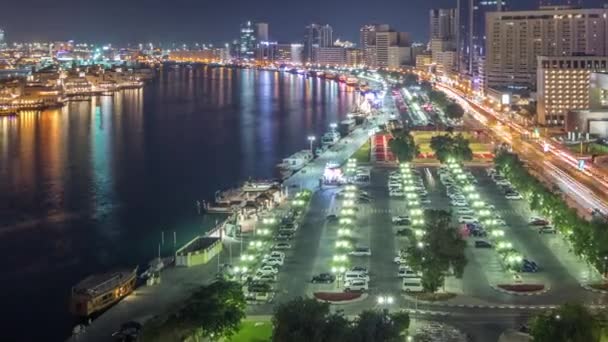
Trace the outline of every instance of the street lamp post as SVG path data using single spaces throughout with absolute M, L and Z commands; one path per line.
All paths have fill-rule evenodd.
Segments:
M 310 150 L 311 154 L 314 154 L 313 149 L 313 144 L 316 139 L 315 136 L 308 136 L 308 138 L 307 138 L 310 144 Z

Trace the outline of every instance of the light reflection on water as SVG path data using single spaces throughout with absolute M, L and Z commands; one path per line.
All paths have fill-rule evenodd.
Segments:
M 330 124 L 345 118 L 354 93 L 342 84 L 294 75 L 263 71 L 197 68 L 163 72 L 155 82 L 140 90 L 125 90 L 112 97 L 98 97 L 90 101 L 72 102 L 63 108 L 42 112 L 25 112 L 18 118 L 0 118 L 0 280 L 3 292 L 12 294 L 5 304 L 16 311 L 5 323 L 7 340 L 13 340 L 19 330 L 39 334 L 22 340 L 44 337 L 48 340 L 58 340 L 70 333 L 71 323 L 66 304 L 70 286 L 86 275 L 117 266 L 129 266 L 147 261 L 155 255 L 162 231 L 166 238 L 176 231 L 179 245 L 201 231 L 216 219 L 196 216 L 194 202 L 198 199 L 211 199 L 216 190 L 234 185 L 249 176 L 267 178 L 276 176 L 275 166 L 285 156 L 307 147 L 306 135 L 322 135 Z M 169 253 L 172 246 L 163 247 L 163 253 Z

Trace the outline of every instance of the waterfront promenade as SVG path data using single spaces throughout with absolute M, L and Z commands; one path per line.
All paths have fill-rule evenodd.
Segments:
M 225 247 L 219 258 L 215 257 L 206 265 L 187 268 L 172 267 L 162 271 L 162 282 L 158 285 L 140 287 L 132 294 L 114 306 L 86 327 L 85 332 L 77 336 L 73 336 L 67 341 L 88 341 L 97 342 L 108 341 L 111 337 L 112 333 L 118 330 L 121 324 L 132 320 L 143 322 L 155 316 L 162 315 L 173 308 L 188 297 L 195 289 L 212 281 L 217 273 L 218 264 L 228 262 L 230 247 L 226 244 L 232 244 L 233 257 L 238 258 L 239 254 L 239 242 L 224 240 Z M 332 148 L 321 155 L 300 171 L 295 174 L 285 181 L 285 185 L 290 189 L 291 195 L 299 188 L 318 189 L 319 179 L 323 174 L 327 162 L 344 163 L 369 137 L 370 130 L 377 125 L 386 122 L 388 114 L 384 113 L 375 117 L 373 123 L 359 127 Z M 386 97 L 385 103 L 390 101 L 390 97 Z M 386 107 L 390 108 L 390 102 Z

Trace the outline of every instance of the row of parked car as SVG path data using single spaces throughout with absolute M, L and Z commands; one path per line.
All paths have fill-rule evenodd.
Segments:
M 418 196 L 419 200 L 421 204 L 429 204 L 430 202 L 426 188 L 418 170 L 412 169 L 411 171 L 413 175 L 412 180 L 414 184 L 408 185 L 404 184 L 402 175 L 400 171 L 393 171 L 389 173 L 388 181 L 387 184 L 389 192 L 389 197 L 405 197 L 406 195 L 405 187 L 412 187 L 411 191 L 414 190 Z
M 487 175 L 491 177 L 492 180 L 496 183 L 499 188 L 504 194 L 506 199 L 513 200 L 520 200 L 524 198 L 521 195 L 506 178 L 501 175 L 497 170 L 491 168 L 486 170 Z

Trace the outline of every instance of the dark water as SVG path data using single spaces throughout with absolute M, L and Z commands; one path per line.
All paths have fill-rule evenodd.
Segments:
M 73 102 L 61 109 L 39 113 L 25 113 L 17 119 L 0 118 L 0 281 L 1 285 L 3 341 L 58 341 L 69 335 L 74 319 L 66 312 L 70 287 L 86 275 L 119 266 L 131 266 L 144 263 L 154 257 L 163 230 L 167 242 L 162 252 L 170 253 L 174 230 L 180 245 L 205 229 L 213 219 L 197 216 L 194 204 L 197 199 L 211 199 L 215 190 L 233 185 L 248 177 L 275 177 L 275 166 L 281 158 L 308 146 L 307 134 L 322 135 L 330 123 L 344 118 L 352 102 L 353 91 L 342 84 L 294 75 L 263 71 L 197 68 L 165 71 L 152 83 L 140 90 L 127 90 L 110 97 L 99 97 L 90 102 Z

